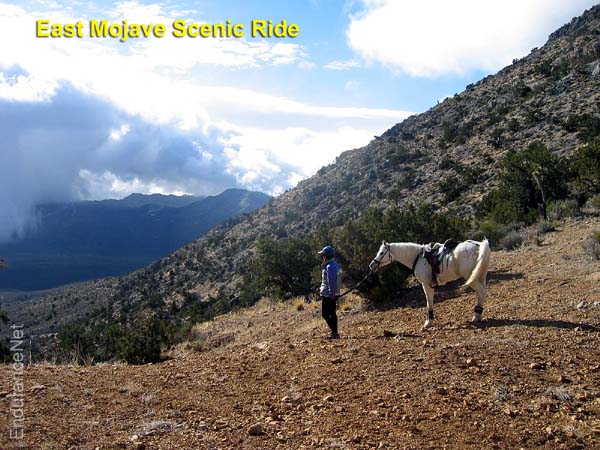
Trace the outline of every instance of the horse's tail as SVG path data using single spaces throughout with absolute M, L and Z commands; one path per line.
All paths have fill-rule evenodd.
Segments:
M 480 244 L 478 256 L 475 266 L 465 285 L 470 285 L 475 281 L 480 279 L 488 270 L 491 253 L 490 245 L 487 239 L 484 239 Z

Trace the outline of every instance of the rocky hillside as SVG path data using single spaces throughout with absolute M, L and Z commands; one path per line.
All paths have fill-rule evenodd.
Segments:
M 24 448 L 210 449 L 215 448 L 256 449 L 534 449 L 600 449 L 600 360 L 597 343 L 600 336 L 600 267 L 580 245 L 600 224 L 598 217 L 565 222 L 554 232 L 546 234 L 540 246 L 525 247 L 513 252 L 493 252 L 488 295 L 483 323 L 477 328 L 467 323 L 476 300 L 473 291 L 442 289 L 436 301 L 436 328 L 421 331 L 426 303 L 418 285 L 405 291 L 409 306 L 364 313 L 357 297 L 341 306 L 340 341 L 325 340 L 326 327 L 319 315 L 319 304 L 261 302 L 252 308 L 196 326 L 190 348 L 184 344 L 160 364 L 133 366 L 118 364 L 83 366 L 40 364 L 28 366 L 24 374 Z M 8 411 L 13 398 L 14 368 L 9 364 L 0 366 L 0 404 Z M 0 448 L 11 448 L 8 431 L 12 418 L 8 413 L 0 423 Z
M 494 185 L 498 163 L 508 149 L 522 150 L 535 141 L 540 141 L 556 154 L 569 154 L 580 144 L 582 131 L 578 124 L 580 115 L 600 116 L 600 5 L 589 10 L 551 35 L 545 45 L 492 76 L 487 77 L 422 114 L 412 116 L 384 133 L 365 147 L 345 152 L 334 162 L 256 212 L 221 226 L 152 265 L 124 277 L 78 288 L 68 294 L 72 302 L 91 297 L 97 306 L 112 304 L 117 310 L 123 305 L 142 305 L 150 298 L 159 298 L 165 305 L 179 305 L 187 292 L 205 300 L 211 296 L 234 297 L 256 239 L 262 236 L 302 236 L 321 225 L 334 226 L 356 217 L 367 207 L 385 208 L 391 205 L 405 205 L 412 202 L 421 202 L 469 214 L 484 192 Z

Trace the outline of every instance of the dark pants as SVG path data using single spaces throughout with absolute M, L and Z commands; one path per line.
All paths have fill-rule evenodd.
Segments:
M 322 304 L 322 317 L 326 322 L 330 329 L 332 335 L 338 335 L 338 321 L 336 313 L 336 300 L 329 297 L 321 296 Z

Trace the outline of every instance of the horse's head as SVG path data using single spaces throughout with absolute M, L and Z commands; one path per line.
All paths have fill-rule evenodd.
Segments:
M 381 245 L 376 256 L 369 265 L 369 269 L 372 271 L 376 271 L 376 270 L 389 264 L 393 261 L 390 245 L 384 240 Z

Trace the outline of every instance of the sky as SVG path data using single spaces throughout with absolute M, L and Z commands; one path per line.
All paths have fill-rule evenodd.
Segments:
M 410 115 L 424 111 L 473 82 L 495 72 L 545 43 L 550 33 L 598 2 L 586 0 L 416 0 L 210 0 L 145 2 L 77 1 L 60 3 L 53 0 L 0 2 L 0 242 L 15 238 L 36 226 L 35 207 L 39 203 L 124 197 L 134 192 L 147 193 L 213 195 L 233 186 L 278 195 L 333 161 L 341 152 L 366 145 L 373 138 Z M 166 36 L 128 39 L 88 37 L 88 21 L 105 19 L 112 23 L 165 24 Z M 241 38 L 173 38 L 172 22 L 184 19 L 188 24 L 243 23 L 247 35 Z M 257 19 L 298 24 L 298 37 L 250 37 L 250 23 Z M 36 37 L 36 20 L 48 20 L 52 24 L 83 23 L 84 38 Z

